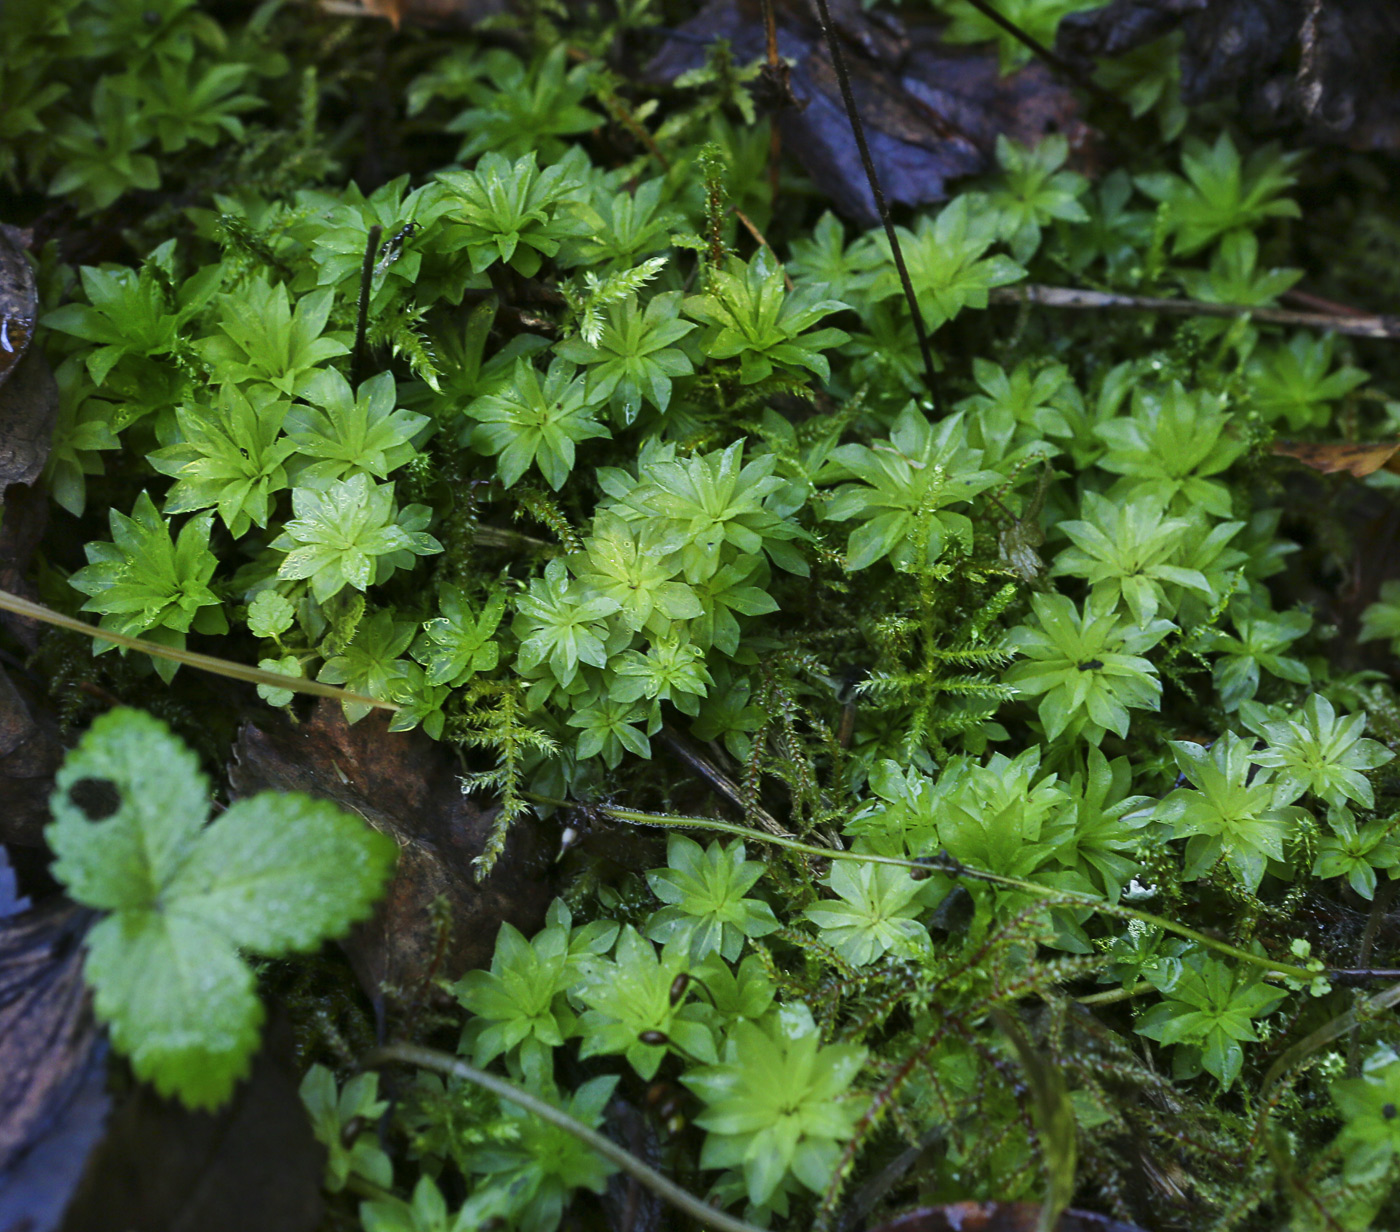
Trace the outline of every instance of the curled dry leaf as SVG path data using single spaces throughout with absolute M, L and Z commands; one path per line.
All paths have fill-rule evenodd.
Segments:
M 388 733 L 386 718 L 374 713 L 354 725 L 347 724 L 338 703 L 322 701 L 309 721 L 295 727 L 245 725 L 238 738 L 228 776 L 235 792 L 242 797 L 267 789 L 304 791 L 353 811 L 400 844 L 400 857 L 394 878 L 374 917 L 354 930 L 344 945 L 361 984 L 378 1005 L 385 985 L 414 996 L 435 974 L 454 978 L 469 968 L 489 965 L 500 923 L 508 921 L 529 935 L 541 925 L 551 896 L 548 865 L 554 849 L 530 823 L 513 825 L 506 848 L 491 876 L 477 885 L 471 863 L 483 850 L 496 810 L 482 808 L 461 790 L 458 764 L 449 749 L 418 732 Z M 446 901 L 450 926 L 445 953 L 438 957 L 439 930 L 430 907 L 438 897 Z
M 1395 456 L 1400 447 L 1400 441 L 1368 443 L 1348 442 L 1319 443 L 1315 442 L 1276 442 L 1272 451 L 1275 455 L 1292 457 L 1315 471 L 1326 474 L 1345 472 L 1361 479 L 1382 469 L 1400 473 L 1400 461 Z
M 992 166 L 998 135 L 1032 146 L 1049 131 L 1065 132 L 1076 150 L 1085 148 L 1090 132 L 1078 117 L 1076 98 L 1038 63 L 1002 78 L 994 51 L 942 44 L 935 24 L 902 25 L 887 13 L 866 13 L 856 0 L 831 4 L 873 160 L 885 194 L 891 202 L 915 206 L 945 200 L 948 181 L 984 172 Z M 784 147 L 800 159 L 820 192 L 828 195 L 843 214 L 866 227 L 880 221 L 841 97 L 836 75 L 811 5 L 798 0 L 775 0 L 779 54 L 792 63 L 785 89 L 759 91 L 758 102 L 773 104 Z M 759 4 L 742 0 L 716 0 L 672 33 L 645 71 L 649 79 L 662 84 L 702 65 L 714 40 L 728 39 L 735 59 L 743 64 L 766 55 L 766 35 Z

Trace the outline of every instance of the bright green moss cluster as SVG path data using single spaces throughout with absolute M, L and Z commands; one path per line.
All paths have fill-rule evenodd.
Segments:
M 332 62 L 370 63 L 365 27 L 319 16 L 306 37 L 276 4 L 225 30 L 187 0 L 70 0 L 8 6 L 0 20 L 0 171 L 101 221 L 157 186 L 180 190 L 179 204 L 125 224 L 131 260 L 71 268 L 42 253 L 46 341 L 63 399 L 47 483 L 62 510 L 42 580 L 49 600 L 119 631 L 233 657 L 397 703 L 394 720 L 478 757 L 464 783 L 502 806 L 479 873 L 488 877 L 508 832 L 567 800 L 674 814 L 708 806 L 663 749 L 696 746 L 754 840 L 672 838 L 665 867 L 623 870 L 586 859 L 536 937 L 503 927 L 492 967 L 459 981 L 463 1055 L 600 1126 L 612 1098 L 677 1108 L 653 1123 L 664 1167 L 733 1212 L 777 1228 L 832 1227 L 846 1198 L 915 1144 L 917 1157 L 874 1203 L 1035 1197 L 1046 1152 L 1013 1085 L 1015 1052 L 988 1015 L 1015 1006 L 1065 1084 L 1081 1147 L 1079 1203 L 1143 1219 L 1121 1143 L 1170 1156 L 1200 1208 L 1233 1227 L 1360 1227 L 1394 1206 L 1393 1026 L 1365 1017 L 1365 1073 L 1341 1078 L 1339 1053 L 1252 1102 L 1283 1049 L 1354 1006 L 1306 965 L 1309 899 L 1361 913 L 1400 869 L 1393 761 L 1400 713 L 1390 681 L 1356 666 L 1287 577 L 1298 536 L 1314 563 L 1337 537 L 1326 509 L 1300 508 L 1269 445 L 1279 430 L 1328 440 L 1393 432 L 1394 409 L 1345 341 L 1250 318 L 1052 315 L 995 301 L 1027 280 L 1268 308 L 1297 281 L 1300 158 L 1179 107 L 1167 47 L 1124 86 L 1169 136 L 1091 185 L 1058 135 L 1029 148 L 1000 139 L 995 172 L 896 228 L 939 373 L 931 390 L 885 232 L 854 233 L 785 164 L 769 179 L 770 134 L 725 46 L 668 90 L 621 84 L 605 55 L 686 7 L 626 3 L 590 31 L 543 4 L 510 49 L 464 34 L 435 50 L 390 40 L 379 68 L 402 104 L 391 178 L 357 187 L 346 171 L 364 151 Z M 306 1090 L 339 1192 L 353 1175 L 386 1191 L 362 1208 L 368 1231 L 503 1226 L 550 1232 L 578 1194 L 602 1192 L 611 1169 L 559 1130 L 432 1080 L 420 1083 L 395 1114 L 417 1153 L 398 1169 L 345 1127 L 380 1108 L 373 1087 L 315 1070 Z M 1043 39 L 1076 3 L 1020 0 L 1002 7 Z M 1364 617 L 1364 638 L 1400 640 L 1400 604 L 1392 582 Z M 952 39 L 989 36 L 970 6 L 948 0 Z M 776 830 L 834 857 L 758 846 Z M 1352 950 L 1311 935 L 1331 966 L 1354 967 Z M 448 1132 L 471 1098 L 475 1131 Z

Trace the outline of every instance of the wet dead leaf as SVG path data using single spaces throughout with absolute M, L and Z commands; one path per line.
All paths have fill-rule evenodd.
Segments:
M 1065 17 L 1057 31 L 1056 52 L 1087 69 L 1096 59 L 1116 57 L 1179 29 L 1183 35 L 1180 58 L 1182 98 L 1188 105 L 1229 96 L 1238 97 L 1245 115 L 1262 127 L 1295 126 L 1313 141 L 1341 143 L 1360 149 L 1400 149 L 1400 79 L 1394 69 L 1400 62 L 1400 7 L 1391 0 L 1349 0 L 1344 4 L 1319 4 L 1301 0 L 1115 0 L 1106 7 Z
M 82 940 L 93 915 L 59 896 L 35 908 L 18 898 L 9 864 L 0 847 L 0 958 L 0 1228 L 46 1232 L 56 1226 L 77 1184 L 90 1151 L 100 1137 L 109 1102 L 105 1093 L 105 1047 L 97 1033 L 82 976 Z
M 1041 1209 L 1039 1204 L 1024 1202 L 962 1202 L 943 1206 L 918 1209 L 869 1231 L 872 1232 L 1037 1232 Z M 1055 1225 L 1055 1232 L 1145 1232 L 1141 1228 L 1089 1212 L 1071 1210 L 1065 1212 Z
M 6 382 L 26 352 L 34 331 L 38 305 L 37 289 L 33 272 L 25 253 L 27 238 L 25 233 L 16 228 L 0 225 L 0 384 Z
M 320 1226 L 323 1213 L 321 1184 L 325 1163 L 324 1149 L 315 1139 L 298 1093 L 299 1078 L 288 1020 L 280 1014 L 273 1017 L 248 1079 L 238 1085 L 231 1103 L 214 1113 L 192 1112 L 142 1086 L 135 1089 L 111 1115 L 106 1136 L 90 1159 L 60 1232 L 112 1232 L 117 1228 L 156 1232 L 312 1232 Z
M 1325 474 L 1345 472 L 1361 479 L 1382 469 L 1400 472 L 1400 461 L 1394 457 L 1400 448 L 1400 441 L 1368 443 L 1344 442 L 1327 443 L 1309 442 L 1276 442 L 1272 451 L 1275 455 L 1292 457 L 1312 469 Z
M 992 166 L 997 135 L 1004 134 L 1023 144 L 1033 144 L 1049 131 L 1065 132 L 1076 150 L 1087 146 L 1089 131 L 1079 118 L 1074 95 L 1037 63 L 1002 78 L 993 51 L 943 44 L 933 23 L 902 25 L 889 13 L 866 13 L 856 0 L 844 0 L 831 6 L 873 159 L 886 197 L 894 203 L 918 205 L 945 200 L 948 181 L 984 172 Z M 779 54 L 793 62 L 788 84 L 797 105 L 782 106 L 775 114 L 784 147 L 800 159 L 820 192 L 828 195 L 841 213 L 864 226 L 878 225 L 879 219 L 840 94 L 837 79 L 811 5 L 799 0 L 776 0 Z M 744 64 L 766 54 L 766 35 L 759 5 L 748 0 L 716 0 L 672 33 L 645 71 L 647 79 L 662 84 L 704 64 L 710 44 L 721 38 L 729 40 L 736 60 Z
M 384 985 L 414 995 L 434 974 L 452 977 L 490 962 L 500 924 L 507 920 L 529 935 L 541 925 L 550 899 L 549 862 L 557 846 L 546 841 L 538 824 L 518 823 L 495 870 L 482 884 L 475 883 L 471 862 L 482 851 L 494 815 L 460 790 L 461 768 L 450 750 L 419 732 L 388 733 L 386 717 L 372 714 L 354 725 L 346 724 L 338 703 L 322 702 L 309 721 L 297 727 L 244 725 L 235 746 L 229 781 L 240 796 L 266 789 L 298 790 L 337 802 L 396 840 L 401 850 L 396 874 L 374 917 L 351 934 L 344 946 L 366 993 L 380 1005 Z M 437 897 L 446 900 L 452 927 L 442 965 L 437 967 L 439 930 L 429 909 Z

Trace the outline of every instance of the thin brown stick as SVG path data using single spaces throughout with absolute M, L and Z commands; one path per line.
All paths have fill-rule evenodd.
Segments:
M 731 207 L 731 211 L 751 236 L 761 247 L 769 249 L 776 261 L 777 255 L 763 234 L 749 218 L 740 210 L 736 207 Z M 794 288 L 793 282 L 785 267 L 779 260 L 779 267 L 782 268 L 785 288 L 788 292 L 792 292 Z
M 1208 303 L 1190 300 L 1147 297 L 1075 288 L 1030 284 L 1014 287 L 993 289 L 990 293 L 991 302 L 1004 304 L 1027 303 L 1046 307 L 1087 310 L 1121 310 L 1155 312 L 1173 315 L 1231 318 L 1248 317 L 1259 322 L 1333 331 L 1350 336 L 1400 340 L 1400 316 L 1388 315 L 1352 316 L 1240 305 Z
M 765 830 L 780 837 L 793 837 L 771 814 L 761 807 L 746 808 L 742 794 L 736 784 L 716 766 L 691 745 L 684 737 L 669 726 L 663 726 L 661 736 L 664 743 L 693 770 L 718 794 L 745 814 L 752 814 L 754 820 Z
M 670 161 L 660 147 L 653 136 L 635 116 L 627 105 L 610 86 L 597 90 L 597 96 L 616 122 L 623 126 L 644 147 L 664 171 L 669 171 L 671 166 Z
M 220 676 L 274 688 L 332 698 L 346 702 L 397 711 L 402 707 L 397 703 L 344 690 L 320 681 L 270 672 L 235 662 L 102 629 L 6 591 L 0 589 L 0 609 L 90 637 L 95 641 L 103 641 Z
M 1331 300 L 1296 288 L 1292 288 L 1282 293 L 1283 299 L 1297 304 L 1304 308 L 1319 312 L 1355 317 L 1366 317 L 1372 315 L 1363 309 Z

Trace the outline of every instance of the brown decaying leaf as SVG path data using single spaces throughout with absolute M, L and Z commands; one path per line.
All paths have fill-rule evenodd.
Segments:
M 0 1228 L 46 1232 L 56 1226 L 79 1180 L 85 1160 L 101 1133 L 106 1111 L 104 1048 L 97 1032 L 82 975 L 82 941 L 93 914 L 58 896 L 28 910 L 13 895 L 13 877 L 0 847 L 0 933 Z
M 1041 1208 L 1039 1204 L 1024 1202 L 961 1202 L 938 1207 L 921 1208 L 874 1228 L 870 1232 L 1035 1232 L 1039 1224 Z M 1055 1225 L 1055 1232 L 1145 1232 L 1141 1228 L 1089 1212 L 1071 1210 L 1065 1212 Z
M 985 49 L 943 45 L 933 24 L 903 26 L 888 12 L 865 13 L 857 0 L 844 0 L 831 6 L 852 80 L 852 88 L 884 193 L 891 202 L 917 206 L 946 199 L 948 181 L 987 171 L 992 166 L 996 140 L 1001 133 L 1023 144 L 1033 144 L 1049 131 L 1065 131 L 1077 151 L 1088 145 L 1089 130 L 1078 118 L 1075 96 L 1038 63 L 1002 78 L 994 54 Z M 779 54 L 793 62 L 789 83 L 796 105 L 779 106 L 775 113 L 784 148 L 800 159 L 818 188 L 845 215 L 863 226 L 877 226 L 879 218 L 841 98 L 834 70 L 810 6 L 801 0 L 776 0 Z M 766 54 L 766 34 L 758 0 L 716 0 L 671 35 L 645 70 L 647 79 L 664 84 L 703 63 L 714 40 L 728 39 L 737 62 L 746 63 Z
M 0 384 L 6 382 L 25 354 L 34 331 L 38 305 L 37 289 L 32 269 L 23 252 L 28 245 L 26 233 L 10 226 L 0 225 Z
M 264 789 L 297 790 L 334 801 L 396 840 L 401 850 L 397 872 L 374 917 L 353 932 L 344 945 L 361 984 L 378 1005 L 385 984 L 413 998 L 435 974 L 453 978 L 469 968 L 489 965 L 500 923 L 508 921 L 529 935 L 541 925 L 552 894 L 548 871 L 556 846 L 546 840 L 538 823 L 517 823 L 495 871 L 482 883 L 475 882 L 470 861 L 482 852 L 496 810 L 484 810 L 460 789 L 460 768 L 450 750 L 419 732 L 388 734 L 386 717 L 374 713 L 353 725 L 347 724 L 337 703 L 320 702 L 310 720 L 294 728 L 280 723 L 263 729 L 248 723 L 239 734 L 228 776 L 235 792 L 243 797 Z M 439 932 L 429 908 L 438 896 L 446 900 L 452 927 L 442 965 L 438 966 Z
M 1292 457 L 1312 469 L 1325 474 L 1346 472 L 1360 479 L 1382 469 L 1400 473 L 1400 460 L 1395 457 L 1400 445 L 1400 440 L 1392 442 L 1358 443 L 1354 442 L 1276 442 L 1271 450 L 1275 455 Z
M 112 1114 L 104 1140 L 91 1156 L 60 1232 L 112 1232 L 121 1228 L 146 1232 L 315 1232 L 324 1215 L 321 1191 L 325 1150 L 315 1139 L 298 1093 L 300 1074 L 294 1055 L 291 1026 L 285 1016 L 275 1013 L 248 1079 L 237 1086 L 232 1101 L 216 1113 L 192 1112 L 141 1085 Z
M 1314 141 L 1343 143 L 1359 149 L 1400 149 L 1400 5 L 1391 0 L 1273 0 L 1115 0 L 1104 8 L 1068 15 L 1058 27 L 1056 53 L 1087 69 L 1095 59 L 1118 56 L 1179 29 L 1183 35 L 1180 59 L 1182 96 L 1188 105 L 1235 94 L 1249 119 L 1268 129 L 1291 123 Z

